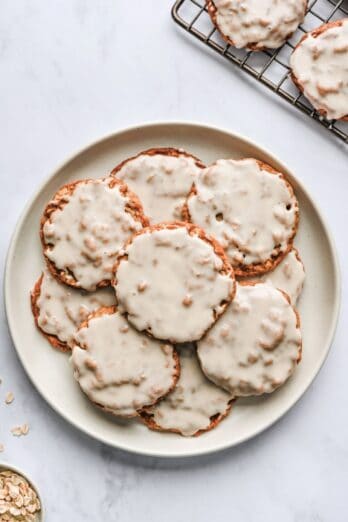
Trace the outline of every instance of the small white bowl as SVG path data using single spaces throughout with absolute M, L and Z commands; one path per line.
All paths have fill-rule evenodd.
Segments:
M 36 514 L 36 522 L 43 522 L 45 519 L 45 514 L 43 505 L 42 498 L 39 491 L 37 486 L 30 477 L 27 476 L 27 474 L 17 467 L 16 467 L 5 462 L 0 462 L 0 472 L 5 471 L 11 471 L 20 475 L 25 479 L 26 479 L 29 484 L 36 493 L 39 499 L 41 506 L 41 510 L 37 513 Z

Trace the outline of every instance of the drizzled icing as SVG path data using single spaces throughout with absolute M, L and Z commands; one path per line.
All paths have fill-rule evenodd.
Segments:
M 298 208 L 297 200 L 281 175 L 265 171 L 253 158 L 243 160 L 219 160 L 214 164 L 201 172 L 195 183 L 197 193 L 190 196 L 188 200 L 188 209 L 192 221 L 200 226 L 208 233 L 215 237 L 225 249 L 233 266 L 263 263 L 277 253 L 286 251 L 295 231 Z
M 156 223 L 165 221 L 182 220 L 181 211 L 184 202 L 191 188 L 193 182 L 200 169 L 197 165 L 194 158 L 183 155 L 177 157 L 161 154 L 151 155 L 143 154 L 126 162 L 116 173 L 117 177 L 125 181 L 130 188 L 136 193 L 142 202 L 145 214 L 149 217 L 152 223 Z
M 128 314 L 129 321 L 140 331 L 147 330 L 155 337 L 161 339 L 168 339 L 176 343 L 198 340 L 212 324 L 223 310 L 226 302 L 231 300 L 234 290 L 234 280 L 232 270 L 228 274 L 222 273 L 223 261 L 214 251 L 213 246 L 196 235 L 191 235 L 185 226 L 173 229 L 167 228 L 147 231 L 135 237 L 125 250 L 126 258 L 121 260 L 116 273 L 116 284 L 115 288 L 120 311 Z
M 287 293 L 294 307 L 301 294 L 305 278 L 305 272 L 303 264 L 296 250 L 292 249 L 285 257 L 279 265 L 273 270 L 264 275 L 261 279 L 265 282 L 272 285 L 276 288 L 280 289 Z
M 104 180 L 84 180 L 75 186 L 71 195 L 64 196 L 64 206 L 60 209 L 55 210 L 44 224 L 42 232 L 46 246 L 45 254 L 57 269 L 72 273 L 79 287 L 92 291 L 102 281 L 111 279 L 113 266 L 117 255 L 123 245 L 135 232 L 143 227 L 126 209 L 129 199 L 121 193 L 119 185 L 109 186 L 113 179 L 109 178 Z
M 236 396 L 258 395 L 271 392 L 285 382 L 294 371 L 301 354 L 301 333 L 297 323 L 297 317 L 294 310 L 282 293 L 268 284 L 260 283 L 253 286 L 246 286 L 237 284 L 237 292 L 235 298 L 221 318 L 198 344 L 198 354 L 202 368 L 207 377 Z
M 82 390 L 91 401 L 117 415 L 124 416 L 135 416 L 138 410 L 147 405 L 151 405 L 168 392 L 174 384 L 177 372 L 173 349 L 171 345 L 161 343 L 138 332 L 131 327 L 123 316 L 115 312 L 90 319 L 88 325 L 80 329 L 75 336 L 77 345 L 73 348 L 71 360 L 74 370 L 74 375 Z
M 40 287 L 40 294 L 36 303 L 39 310 L 38 320 L 38 324 L 45 333 L 56 336 L 62 342 L 66 343 L 71 347 L 74 334 L 82 322 L 86 320 L 89 314 L 102 306 L 110 306 L 116 303 L 114 292 L 109 288 L 97 290 L 96 292 L 88 293 L 82 290 L 72 288 L 60 283 L 47 271 L 44 271 Z
M 229 404 L 232 398 L 230 394 L 222 389 L 217 387 L 204 376 L 198 362 L 194 346 L 190 345 L 184 345 L 177 347 L 180 357 L 180 376 L 175 389 L 156 405 L 146 409 L 146 413 L 151 415 L 152 420 L 160 430 L 176 430 L 185 436 L 192 436 L 202 430 L 207 430 L 210 426 L 212 417 L 225 415 L 229 408 Z
M 310 33 L 295 49 L 290 59 L 290 64 L 294 75 L 301 86 L 305 95 L 316 109 L 324 111 L 327 119 L 338 119 L 348 116 L 348 19 L 343 19 L 340 25 L 329 27 L 320 34 L 314 36 Z
M 287 38 L 296 30 L 298 26 L 303 20 L 307 4 L 306 0 L 212 0 L 217 9 L 216 16 L 216 23 L 221 32 L 232 41 L 235 47 L 240 48 L 251 46 L 256 47 L 256 49 L 269 48 L 278 48 L 283 45 Z

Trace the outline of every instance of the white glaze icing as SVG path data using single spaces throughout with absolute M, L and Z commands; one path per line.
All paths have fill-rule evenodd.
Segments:
M 276 288 L 280 289 L 287 293 L 294 307 L 301 294 L 303 288 L 305 277 L 305 272 L 303 264 L 298 255 L 295 249 L 292 249 L 285 257 L 279 265 L 273 270 L 264 275 L 261 280 L 269 284 L 271 284 Z
M 130 188 L 137 194 L 143 204 L 144 212 L 149 218 L 152 223 L 156 223 L 166 221 L 182 220 L 181 212 L 183 204 L 192 186 L 194 180 L 200 169 L 193 158 L 182 155 L 178 157 L 167 156 L 162 154 L 150 155 L 144 154 L 128 161 L 116 174 L 117 177 L 125 181 Z
M 253 43 L 258 49 L 267 48 L 278 48 L 282 46 L 286 40 L 297 28 L 304 18 L 307 3 L 306 0 L 213 0 L 217 10 L 216 16 L 217 24 L 222 33 L 230 39 L 238 49 L 249 46 Z
M 73 193 L 65 198 L 66 203 L 61 210 L 54 211 L 43 227 L 45 243 L 51 245 L 44 250 L 46 255 L 55 265 L 59 270 L 68 270 L 72 272 L 80 287 L 90 291 L 95 290 L 97 284 L 103 280 L 110 280 L 112 276 L 112 271 L 118 252 L 135 231 L 142 229 L 141 222 L 136 221 L 126 209 L 128 198 L 121 194 L 118 184 L 110 189 L 109 184 L 112 178 L 102 180 L 92 180 L 84 181 L 75 186 Z
M 233 266 L 263 263 L 276 252 L 276 246 L 280 244 L 280 251 L 285 251 L 288 247 L 288 243 L 293 234 L 298 208 L 298 204 L 296 199 L 281 176 L 262 169 L 253 158 L 243 160 L 219 160 L 213 165 L 202 170 L 195 183 L 197 193 L 190 196 L 188 200 L 188 207 L 192 222 L 200 226 L 208 233 L 215 237 L 225 249 Z
M 290 65 L 295 76 L 302 86 L 305 95 L 316 109 L 325 110 L 327 119 L 338 119 L 348 115 L 348 19 L 343 19 L 342 25 L 329 28 L 315 38 L 309 33 L 294 51 L 290 59 Z
M 84 320 L 86 320 L 89 314 L 102 306 L 110 306 L 116 304 L 115 294 L 111 288 L 100 289 L 92 293 L 70 287 L 58 282 L 47 270 L 44 271 L 42 281 L 40 287 L 40 295 L 37 301 L 37 305 L 39 309 L 38 322 L 39 326 L 45 333 L 56 336 L 59 340 L 71 347 L 74 335 L 77 329 Z
M 295 312 L 283 294 L 269 284 L 260 283 L 253 286 L 244 286 L 237 283 L 237 292 L 235 298 L 221 318 L 198 344 L 198 354 L 202 368 L 207 377 L 236 396 L 258 395 L 264 393 L 269 393 L 286 381 L 296 368 L 301 348 L 301 333 L 297 323 L 297 318 Z
M 192 436 L 201 430 L 206 430 L 209 426 L 211 422 L 211 417 L 218 415 L 224 415 L 228 409 L 232 397 L 229 393 L 218 387 L 208 380 L 204 375 L 198 362 L 194 346 L 190 345 L 176 346 L 180 356 L 180 376 L 175 389 L 156 405 L 146 409 L 147 413 L 151 414 L 154 421 L 162 430 L 178 430 L 183 436 Z
M 173 384 L 176 371 L 173 353 L 173 347 L 150 338 L 131 327 L 123 316 L 116 312 L 91 319 L 87 327 L 82 328 L 76 333 L 75 338 L 79 346 L 74 345 L 71 359 L 74 370 L 74 375 L 84 393 L 88 396 L 90 400 L 117 415 L 126 416 L 133 416 L 144 406 L 152 404 L 169 391 Z
M 128 259 L 121 260 L 116 275 L 117 283 L 115 288 L 120 311 L 127 313 L 129 321 L 140 331 L 150 330 L 153 336 L 160 339 L 167 339 L 177 343 L 198 340 L 215 321 L 215 313 L 222 313 L 221 302 L 230 300 L 234 289 L 233 276 L 219 273 L 223 266 L 221 258 L 216 255 L 212 246 L 198 237 L 189 234 L 185 226 L 175 229 L 166 229 L 143 233 L 135 238 L 125 249 Z

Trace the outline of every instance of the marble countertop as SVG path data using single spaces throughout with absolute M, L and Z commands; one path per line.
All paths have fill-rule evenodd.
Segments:
M 208 457 L 173 461 L 139 457 L 113 450 L 79 433 L 50 409 L 29 382 L 17 358 L 8 333 L 1 300 L 0 438 L 6 449 L 0 458 L 23 468 L 40 484 L 50 522 L 65 520 L 123 522 L 138 521 L 217 520 L 303 522 L 346 522 L 348 510 L 347 490 L 348 468 L 348 395 L 346 391 L 348 356 L 343 319 L 348 311 L 347 229 L 348 217 L 348 187 L 347 148 L 318 125 L 290 107 L 236 69 L 184 35 L 172 22 L 170 16 L 171 0 L 101 0 L 3 1 L 1 5 L 0 28 L 0 127 L 1 144 L 0 165 L 2 203 L 0 207 L 0 249 L 2 270 L 11 234 L 23 206 L 43 179 L 68 155 L 101 135 L 143 121 L 173 119 L 201 121 L 225 127 L 250 137 L 268 148 L 291 167 L 305 183 L 321 207 L 335 236 L 343 274 L 343 299 L 340 322 L 329 358 L 312 386 L 298 404 L 276 425 L 251 441 L 231 450 Z M 30 432 L 26 437 L 14 438 L 9 428 L 24 422 L 30 423 Z M 9 407 L 3 404 L 6 391 L 13 391 L 16 399 Z

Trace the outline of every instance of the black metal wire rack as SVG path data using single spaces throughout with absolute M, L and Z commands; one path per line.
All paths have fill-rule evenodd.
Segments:
M 212 22 L 205 6 L 205 0 L 177 0 L 172 9 L 173 20 L 184 29 L 231 62 L 237 65 L 243 70 L 291 104 L 318 122 L 348 144 L 348 122 L 334 121 L 328 121 L 319 115 L 313 108 L 310 103 L 292 82 L 289 65 L 289 58 L 294 48 L 305 33 L 324 23 L 346 17 L 348 16 L 348 0 L 310 0 L 304 21 L 294 35 L 279 49 L 274 51 L 270 50 L 254 52 L 235 48 L 224 41 Z

